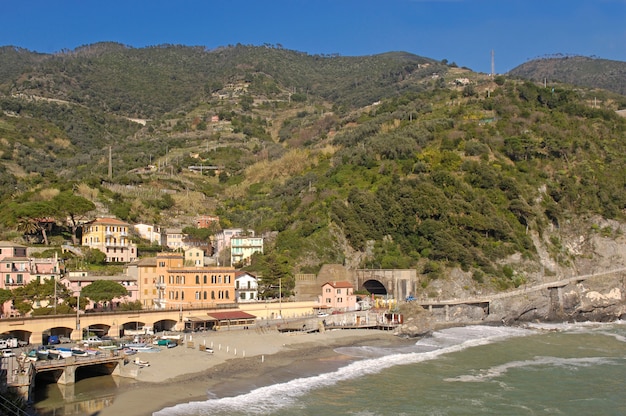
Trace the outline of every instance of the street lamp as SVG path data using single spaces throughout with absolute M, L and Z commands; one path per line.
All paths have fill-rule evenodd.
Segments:
M 83 337 L 81 336 L 80 332 L 80 319 L 79 315 L 80 309 L 80 290 L 78 291 L 77 302 L 76 322 L 76 329 L 80 338 L 79 339 Z
M 283 278 L 279 277 L 279 318 L 282 319 L 282 279 Z

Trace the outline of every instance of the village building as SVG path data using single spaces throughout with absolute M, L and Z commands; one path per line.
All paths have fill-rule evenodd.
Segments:
M 213 225 L 219 225 L 219 216 L 206 215 L 202 215 L 196 219 L 196 227 L 199 228 L 209 228 Z
M 185 258 L 182 253 L 159 253 L 156 258 L 157 266 L 157 289 L 158 297 L 155 301 L 157 308 L 170 309 L 201 307 L 215 308 L 219 305 L 235 304 L 236 300 L 235 291 L 235 270 L 231 268 L 221 267 L 185 266 L 184 262 Z
M 322 294 L 319 298 L 320 305 L 328 309 L 335 311 L 352 311 L 357 309 L 356 295 L 354 295 L 354 287 L 349 281 L 334 281 L 332 282 L 327 282 L 322 285 Z
M 59 281 L 69 289 L 73 296 L 78 297 L 82 305 L 86 305 L 86 309 L 94 309 L 96 305 L 90 301 L 85 304 L 86 300 L 81 295 L 82 290 L 87 286 L 98 280 L 106 280 L 113 281 L 123 286 L 128 292 L 127 296 L 115 298 L 111 301 L 111 305 L 101 305 L 103 309 L 110 308 L 115 309 L 123 303 L 131 303 L 139 299 L 137 279 L 126 275 L 97 275 L 91 274 L 85 271 L 70 271 Z
M 144 309 L 155 309 L 155 300 L 158 296 L 157 289 L 157 285 L 158 277 L 156 265 L 157 265 L 155 257 L 149 257 L 140 259 L 134 262 L 129 263 L 126 268 L 126 275 L 136 280 L 138 288 L 138 292 L 137 296 Z
M 263 254 L 263 237 L 235 236 L 230 239 L 231 253 L 231 265 L 241 264 L 242 265 L 249 265 L 253 254 L 258 253 Z
M 162 246 L 166 246 L 167 236 L 164 229 L 160 226 L 141 223 L 133 225 L 133 226 L 141 238 L 149 241 L 150 243 L 155 244 Z
M 129 234 L 130 224 L 115 218 L 98 218 L 83 227 L 83 235 L 82 239 L 83 245 L 93 249 L 97 249 L 105 253 L 107 262 L 128 263 L 137 259 L 137 246 L 131 242 Z
M 166 241 L 165 245 L 172 250 L 183 249 L 184 243 L 183 241 L 185 237 L 185 235 L 179 227 L 174 229 L 168 229 L 166 233 Z
M 42 282 L 45 280 L 51 279 L 58 281 L 62 275 L 63 271 L 63 263 L 56 255 L 51 258 L 44 258 L 26 257 L 28 247 L 19 244 L 6 241 L 0 242 L 0 271 L 1 275 L 0 284 L 1 289 L 11 290 L 28 284 L 32 281 L 37 281 Z M 0 305 L 0 315 L 5 316 L 15 316 L 19 313 L 13 308 L 12 302 L 7 302 L 3 305 Z M 48 306 L 36 302 L 33 306 L 35 307 Z
M 238 303 L 254 302 L 258 301 L 258 280 L 255 276 L 248 272 L 242 271 L 237 271 L 235 274 L 235 289 L 236 299 Z

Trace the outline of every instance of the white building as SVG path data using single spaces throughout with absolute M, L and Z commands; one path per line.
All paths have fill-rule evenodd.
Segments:
M 137 231 L 141 238 L 145 239 L 151 242 L 162 246 L 166 245 L 167 238 L 165 231 L 159 226 L 140 223 L 134 225 L 135 230 Z
M 183 249 L 184 243 L 183 241 L 185 237 L 181 229 L 170 229 L 172 230 L 167 230 L 166 235 L 166 246 L 174 250 L 179 249 Z
M 238 303 L 253 302 L 258 301 L 258 283 L 257 278 L 253 275 L 247 272 L 241 271 L 237 271 L 235 274 L 235 288 L 236 298 Z

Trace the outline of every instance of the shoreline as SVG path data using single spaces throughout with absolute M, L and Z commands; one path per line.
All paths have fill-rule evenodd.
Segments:
M 263 386 L 314 375 L 333 370 L 358 359 L 338 354 L 334 350 L 339 347 L 367 345 L 389 347 L 411 345 L 416 340 L 398 337 L 392 332 L 368 329 L 343 329 L 310 334 L 280 333 L 275 330 L 264 332 L 252 330 L 236 330 L 213 333 L 192 334 L 193 348 L 182 345 L 156 353 L 138 353 L 137 358 L 151 363 L 149 367 L 139 368 L 135 383 L 117 394 L 113 402 L 99 412 L 98 416 L 139 416 L 150 415 L 165 408 L 192 401 L 204 401 L 212 397 L 219 398 L 239 395 Z M 209 354 L 199 350 L 199 345 L 210 346 L 212 342 L 215 354 Z

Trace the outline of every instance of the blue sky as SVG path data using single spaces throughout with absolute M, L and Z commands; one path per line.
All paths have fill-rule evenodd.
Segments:
M 495 54 L 495 69 L 497 73 L 504 73 L 530 59 L 558 53 L 589 56 L 626 61 L 626 0 L 244 0 L 213 1 L 187 0 L 124 0 L 24 0 L 0 2 L 0 46 L 11 45 L 39 52 L 51 53 L 101 41 L 113 41 L 134 47 L 140 47 L 164 44 L 201 45 L 210 49 L 238 43 L 256 45 L 271 44 L 312 54 L 368 55 L 392 51 L 404 51 L 439 60 L 444 59 L 480 72 L 491 72 L 491 49 Z

